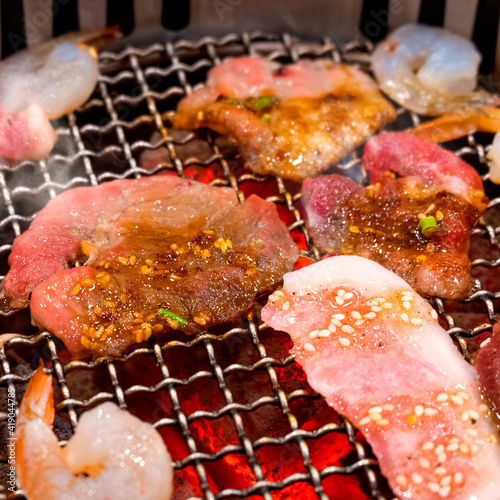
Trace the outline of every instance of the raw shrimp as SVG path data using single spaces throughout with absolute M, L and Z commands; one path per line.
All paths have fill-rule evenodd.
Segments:
M 500 97 L 482 90 L 473 92 L 477 85 L 478 68 L 481 61 L 481 55 L 471 42 L 440 28 L 423 25 L 408 24 L 399 28 L 375 48 L 371 58 L 373 70 L 382 90 L 398 103 L 415 112 L 426 115 L 438 115 L 459 110 L 465 107 L 479 107 L 485 105 L 497 105 L 500 101 Z
M 17 113 L 25 109 L 31 104 L 37 104 L 45 113 L 49 119 L 56 119 L 79 107 L 88 99 L 96 85 L 98 74 L 97 52 L 95 47 L 82 42 L 97 42 L 109 35 L 116 36 L 117 29 L 112 28 L 89 34 L 79 33 L 68 34 L 35 47 L 17 52 L 0 63 L 0 108 L 11 113 Z
M 115 498 L 122 500 L 168 500 L 172 493 L 173 475 L 170 456 L 159 433 L 149 424 L 142 421 L 109 402 L 104 403 L 84 413 L 80 419 L 74 435 L 63 449 L 58 444 L 58 440 L 52 429 L 54 417 L 54 406 L 52 384 L 52 376 L 45 374 L 41 365 L 30 382 L 19 411 L 16 433 L 16 471 L 18 482 L 30 500 L 76 500 L 80 499 L 107 500 Z

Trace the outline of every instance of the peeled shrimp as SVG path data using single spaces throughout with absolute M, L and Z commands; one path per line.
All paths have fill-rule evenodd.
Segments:
M 98 77 L 97 49 L 80 42 L 90 41 L 101 38 L 107 31 L 101 33 L 65 35 L 35 47 L 20 51 L 4 60 L 0 64 L 0 107 L 6 112 L 17 113 L 25 109 L 31 104 L 35 104 L 42 108 L 49 119 L 56 119 L 81 106 L 89 97 L 95 88 Z
M 74 435 L 62 449 L 52 429 L 54 410 L 52 376 L 44 373 L 41 366 L 35 373 L 29 384 L 21 405 L 17 421 L 16 436 L 16 471 L 18 482 L 30 500 L 76 500 L 80 499 L 107 500 L 115 499 L 126 500 L 168 500 L 172 493 L 173 475 L 170 456 L 159 433 L 149 424 L 142 421 L 109 402 L 104 403 L 82 414 Z
M 500 103 L 500 97 L 482 90 L 473 92 L 477 85 L 478 68 L 481 61 L 481 55 L 471 42 L 440 28 L 423 25 L 408 24 L 397 29 L 375 48 L 371 60 L 374 73 L 382 90 L 398 103 L 415 112 L 426 115 L 438 115 L 459 110 L 466 107 L 479 107 L 485 105 L 496 105 Z

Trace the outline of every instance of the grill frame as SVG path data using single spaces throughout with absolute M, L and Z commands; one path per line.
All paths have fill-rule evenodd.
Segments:
M 176 419 L 164 418 L 154 423 L 156 427 L 179 425 L 189 450 L 187 458 L 173 463 L 176 470 L 193 464 L 205 499 L 240 498 L 256 493 L 267 500 L 272 498 L 271 492 L 297 482 L 308 482 L 321 500 L 327 500 L 321 481 L 333 474 L 356 474 L 363 477 L 369 493 L 379 500 L 391 498 L 381 492 L 377 461 L 369 457 L 369 449 L 356 438 L 356 431 L 351 424 L 340 417 L 340 424 L 330 423 L 312 431 L 300 430 L 297 417 L 288 404 L 296 398 L 320 397 L 311 390 L 285 391 L 279 384 L 276 368 L 294 363 L 292 355 L 282 360 L 269 355 L 260 337 L 267 326 L 251 313 L 238 324 L 219 336 L 209 332 L 182 341 L 152 342 L 152 347 L 135 349 L 125 359 L 141 356 L 154 356 L 163 381 L 153 387 L 134 386 L 123 390 L 117 371 L 118 361 L 102 359 L 90 362 L 74 361 L 64 364 L 60 358 L 60 347 L 47 331 L 31 337 L 20 335 L 3 343 L 0 348 L 0 391 L 13 391 L 19 401 L 19 389 L 30 379 L 30 374 L 18 375 L 8 356 L 10 349 L 15 350 L 20 344 L 45 351 L 45 356 L 53 362 L 53 373 L 63 397 L 55 410 L 67 412 L 72 429 L 77 426 L 78 410 L 90 408 L 103 401 L 112 400 L 127 408 L 126 398 L 136 393 L 167 390 L 176 414 Z M 300 193 L 292 192 L 282 178 L 271 179 L 246 172 L 235 175 L 232 166 L 210 134 L 207 139 L 214 153 L 206 160 L 191 159 L 183 164 L 175 148 L 198 137 L 194 132 L 181 142 L 170 136 L 166 127 L 170 111 L 161 111 L 161 104 L 176 96 L 181 96 L 193 90 L 192 75 L 202 69 L 211 67 L 227 56 L 250 54 L 294 62 L 304 57 L 324 57 L 358 64 L 366 71 L 371 42 L 361 40 L 339 45 L 326 38 L 315 41 L 302 40 L 287 34 L 277 35 L 254 32 L 228 35 L 221 38 L 204 37 L 195 42 L 184 40 L 154 44 L 146 48 L 129 47 L 119 53 L 103 52 L 99 55 L 101 73 L 95 95 L 84 106 L 57 123 L 57 135 L 74 141 L 75 149 L 70 153 L 56 149 L 48 159 L 37 162 L 21 162 L 11 174 L 7 165 L 0 163 L 0 188 L 3 199 L 0 226 L 4 238 L 0 247 L 0 260 L 5 261 L 11 247 L 8 241 L 22 232 L 33 217 L 19 213 L 16 197 L 35 197 L 41 193 L 50 198 L 63 190 L 80 185 L 93 185 L 108 180 L 150 175 L 166 168 L 184 176 L 184 169 L 193 164 L 209 168 L 216 161 L 223 170 L 223 179 L 215 179 L 211 184 L 232 187 L 242 202 L 244 193 L 239 189 L 242 182 L 274 183 L 276 194 L 267 198 L 271 202 L 285 206 L 294 220 L 288 229 L 303 233 L 307 246 L 300 256 L 316 261 L 322 257 L 311 242 L 299 211 Z M 239 436 L 239 445 L 229 445 L 214 454 L 200 453 L 190 432 L 189 423 L 204 416 L 183 413 L 177 388 L 205 377 L 215 381 L 225 401 L 224 407 L 209 414 L 210 419 L 230 414 Z M 210 488 L 204 463 L 233 453 L 244 454 L 257 482 L 246 490 L 224 490 L 216 494 Z M 469 358 L 467 340 L 489 330 L 496 319 L 494 300 L 500 299 L 500 293 L 483 289 L 479 287 L 463 304 L 483 302 L 489 320 L 468 329 L 457 325 L 444 300 L 436 299 L 433 304 L 465 357 Z M 305 473 L 295 473 L 278 482 L 266 481 L 254 451 L 264 445 L 283 445 L 290 442 L 298 444 Z M 315 439 L 331 432 L 343 432 L 353 448 L 353 461 L 343 466 L 331 466 L 319 471 L 311 461 L 307 439 Z M 253 442 L 248 436 L 240 412 L 250 412 L 266 404 L 279 406 L 291 430 L 280 438 L 265 437 Z M 237 370 L 247 371 L 265 370 L 274 394 L 245 404 L 236 403 L 224 377 Z M 182 381 L 173 377 L 163 358 L 163 352 L 174 347 L 190 348 L 203 344 L 212 372 L 199 372 Z M 82 401 L 72 397 L 66 378 L 69 371 L 78 368 L 94 369 L 98 365 L 105 365 L 113 392 L 101 391 L 89 400 Z M 260 358 L 250 366 L 234 363 L 223 369 L 214 348 L 218 342 L 230 341 L 240 335 L 244 335 Z M 140 168 L 135 154 L 142 149 L 155 149 L 164 145 L 170 153 L 171 165 L 162 165 L 152 171 Z M 487 148 L 471 134 L 455 152 L 460 156 L 475 155 L 477 162 L 484 167 Z M 486 239 L 499 250 L 500 225 L 488 224 L 484 216 L 473 235 Z M 153 145 L 148 138 L 131 142 L 127 135 L 147 122 L 160 132 L 162 139 Z M 100 108 L 110 117 L 105 124 L 80 124 L 80 117 L 93 108 Z M 115 141 L 102 150 L 89 148 L 86 136 L 92 133 L 104 135 L 114 134 Z M 94 165 L 111 154 L 123 157 L 123 172 L 106 171 Z M 53 179 L 54 166 L 62 167 L 78 163 L 77 174 L 62 182 Z M 37 186 L 15 185 L 14 178 L 22 175 L 24 169 L 36 172 L 41 181 Z M 132 107 L 145 105 L 148 112 L 128 121 L 120 116 L 123 105 Z M 179 83 L 161 92 L 151 87 L 150 79 L 175 77 Z M 130 79 L 136 84 L 137 96 L 115 95 L 115 87 Z M 359 167 L 360 161 L 355 152 L 338 167 L 346 173 Z M 420 124 L 420 116 L 398 109 L 399 122 Z M 500 258 L 493 260 L 481 258 L 473 261 L 473 266 L 500 268 Z M 500 210 L 500 195 L 491 200 L 487 213 Z M 0 408 L 0 423 L 5 425 L 8 415 L 6 408 Z M 23 498 L 22 490 L 18 490 L 8 498 Z M 157 61 L 168 61 L 167 68 L 157 67 Z M 481 176 L 488 183 L 488 173 Z

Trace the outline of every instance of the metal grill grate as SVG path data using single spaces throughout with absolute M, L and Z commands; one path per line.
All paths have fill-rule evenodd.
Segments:
M 103 401 L 113 400 L 123 408 L 137 407 L 133 398 L 154 396 L 156 402 L 168 398 L 170 411 L 148 417 L 158 429 L 176 428 L 182 437 L 187 453 L 173 463 L 176 474 L 191 468 L 198 484 L 192 498 L 218 499 L 235 498 L 288 498 L 299 485 L 313 497 L 328 499 L 325 487 L 326 478 L 352 477 L 360 483 L 366 498 L 392 498 L 369 450 L 350 423 L 331 413 L 331 421 L 304 428 L 301 407 L 323 401 L 305 383 L 282 375 L 296 364 L 285 348 L 277 350 L 269 330 L 256 313 L 220 334 L 206 332 L 194 338 L 179 336 L 162 344 L 153 341 L 150 347 L 137 349 L 120 361 L 105 359 L 89 362 L 67 360 L 59 342 L 47 332 L 16 336 L 1 344 L 0 411 L 1 439 L 6 440 L 6 393 L 14 391 L 18 403 L 39 357 L 51 362 L 60 393 L 56 410 L 70 426 L 57 429 L 62 442 L 70 436 L 81 412 Z M 254 54 L 285 62 L 321 57 L 356 63 L 366 70 L 369 42 L 353 42 L 340 46 L 327 39 L 312 42 L 281 35 L 246 33 L 228 35 L 220 39 L 206 37 L 196 42 L 180 41 L 153 45 L 143 49 L 130 47 L 120 53 L 100 53 L 101 74 L 96 92 L 86 105 L 57 124 L 59 141 L 53 154 L 46 161 L 21 163 L 13 169 L 0 163 L 0 185 L 3 204 L 0 208 L 0 272 L 4 275 L 13 238 L 25 230 L 48 199 L 67 189 L 83 185 L 95 185 L 105 181 L 151 175 L 163 169 L 182 175 L 193 167 L 216 172 L 210 184 L 232 187 L 243 201 L 243 185 L 250 185 L 252 190 L 266 189 L 267 199 L 284 208 L 294 237 L 305 240 L 304 258 L 317 260 L 321 257 L 310 241 L 300 212 L 299 187 L 279 179 L 267 179 L 241 170 L 235 158 L 225 155 L 215 137 L 188 134 L 180 138 L 170 133 L 168 119 L 178 100 L 206 78 L 206 72 L 226 56 Z M 492 202 L 474 234 L 476 254 L 473 265 L 478 274 L 477 291 L 460 305 L 436 300 L 435 307 L 467 358 L 469 337 L 475 340 L 495 322 L 495 300 L 500 299 L 500 248 L 497 239 L 500 229 L 500 199 L 486 172 L 484 137 L 477 135 L 456 143 L 456 153 L 479 168 Z M 245 463 L 251 474 L 246 486 L 216 489 L 210 478 L 211 468 L 232 456 Z M 310 451 L 320 439 L 338 434 L 348 441 L 351 450 L 337 463 L 319 467 Z M 211 425 L 218 421 L 233 427 L 237 440 L 222 443 L 216 451 L 206 452 L 192 428 L 201 422 Z M 190 410 L 184 404 L 185 389 L 213 386 L 223 402 L 216 408 Z M 293 464 L 283 477 L 273 478 L 259 452 L 268 448 L 293 450 Z M 269 407 L 281 414 L 282 421 L 275 431 L 255 436 L 247 419 Z M 139 167 L 139 153 L 161 147 L 167 148 L 171 160 L 150 171 Z M 207 158 L 181 158 L 179 149 L 201 138 L 212 148 Z M 97 390 L 84 398 L 73 385 L 75 375 L 84 373 L 97 379 Z M 28 323 L 26 311 L 3 320 L 2 331 L 22 331 Z M 191 374 L 181 376 L 175 361 L 176 353 L 188 352 L 196 361 Z M 237 390 L 233 378 L 244 380 L 247 376 L 262 380 L 263 391 Z M 396 130 L 420 123 L 420 118 L 399 108 Z M 337 168 L 361 177 L 358 156 L 354 153 Z M 129 386 L 126 372 L 146 365 L 153 375 L 143 384 L 139 373 Z M 2 465 L 6 466 L 6 446 L 0 450 Z M 149 142 L 154 130 L 159 132 L 159 141 Z M 19 489 L 8 498 L 25 498 Z

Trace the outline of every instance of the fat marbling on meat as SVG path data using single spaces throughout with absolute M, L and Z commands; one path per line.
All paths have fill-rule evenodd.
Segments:
M 23 307 L 32 291 L 31 308 L 33 322 L 60 336 L 71 353 L 118 355 L 130 345 L 170 329 L 180 328 L 188 333 L 195 333 L 214 325 L 232 320 L 251 308 L 257 295 L 270 290 L 280 282 L 284 273 L 290 271 L 298 257 L 298 251 L 273 204 L 253 195 L 240 205 L 233 189 L 213 187 L 195 181 L 168 176 L 116 181 L 98 186 L 73 189 L 57 196 L 38 214 L 28 231 L 15 240 L 9 262 L 11 267 L 4 281 L 2 296 L 13 307 Z M 71 262 L 81 258 L 88 254 L 86 265 L 67 269 Z
M 293 341 L 296 360 L 304 369 L 310 386 L 326 398 L 327 403 L 350 420 L 363 432 L 378 459 L 381 470 L 396 495 L 401 499 L 436 500 L 444 498 L 459 500 L 497 500 L 500 483 L 500 449 L 497 444 L 497 431 L 490 408 L 483 402 L 477 371 L 464 360 L 448 335 L 439 325 L 436 312 L 402 279 L 373 261 L 355 256 L 340 256 L 329 258 L 284 276 L 284 289 L 273 292 L 262 312 L 262 318 L 271 328 L 289 333 Z
M 326 60 L 304 61 L 294 64 L 286 65 L 256 57 L 241 57 L 224 61 L 210 71 L 206 84 L 183 99 L 179 104 L 173 123 L 175 128 L 187 130 L 209 128 L 223 135 L 238 146 L 247 166 L 255 172 L 263 174 L 280 174 L 287 178 L 297 181 L 316 175 L 338 161 L 386 123 L 395 119 L 394 108 L 380 93 L 375 83 L 370 77 L 353 66 Z
M 468 255 L 472 230 L 487 205 L 480 177 L 474 169 L 452 153 L 413 135 L 405 133 L 388 133 L 377 136 L 367 143 L 364 149 L 363 164 L 370 174 L 371 185 L 365 188 L 358 185 L 352 179 L 336 174 L 305 180 L 301 194 L 308 216 L 308 228 L 315 244 L 333 254 L 357 255 L 372 259 L 401 276 L 422 295 L 454 299 L 463 298 L 469 293 L 474 284 Z M 426 218 L 434 222 L 434 227 L 427 229 L 420 227 L 421 220 Z

